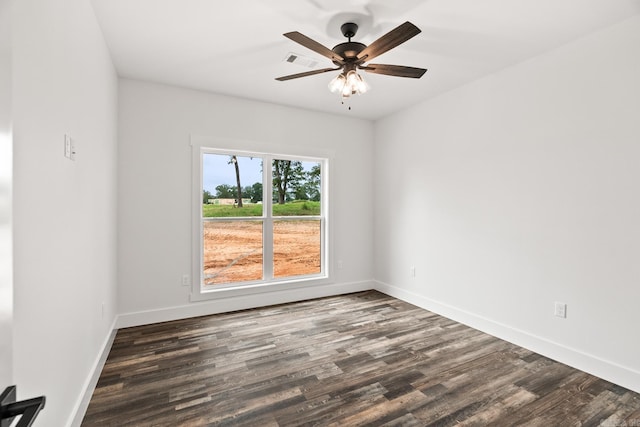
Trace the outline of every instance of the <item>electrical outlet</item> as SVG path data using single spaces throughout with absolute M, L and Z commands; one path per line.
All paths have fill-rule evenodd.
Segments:
M 105 314 L 105 304 L 106 303 L 102 302 L 101 307 L 101 316 L 104 320 Z
M 567 305 L 564 303 L 559 302 L 555 302 L 555 308 L 554 312 L 555 316 L 562 318 L 566 318 L 567 316 Z
M 72 139 L 70 135 L 66 134 L 64 136 L 64 156 L 69 159 L 71 160 L 75 160 L 76 149 L 75 145 L 75 141 Z
M 416 270 L 415 266 L 411 266 L 413 267 L 410 267 L 410 277 L 415 278 L 416 276 Z
M 338 260 L 337 263 L 337 267 L 338 269 L 342 269 L 343 267 L 343 262 L 342 260 Z
M 74 139 L 71 138 L 70 143 L 71 143 L 70 150 L 70 154 L 69 159 L 75 161 L 76 151 L 76 144 L 74 140 Z
M 72 145 L 71 137 L 65 133 L 64 138 L 64 156 L 67 158 L 71 159 Z
M 182 280 L 181 285 L 186 287 L 189 286 L 190 286 L 190 277 L 188 274 L 184 274 L 182 277 Z

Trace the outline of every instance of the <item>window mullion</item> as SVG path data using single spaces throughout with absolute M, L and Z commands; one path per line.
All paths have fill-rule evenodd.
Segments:
M 274 276 L 273 267 L 274 262 L 273 245 L 273 224 L 272 207 L 273 203 L 272 198 L 273 190 L 272 186 L 273 182 L 272 175 L 272 156 L 266 155 L 263 159 L 263 215 L 264 219 L 263 228 L 263 272 L 265 281 L 272 280 Z

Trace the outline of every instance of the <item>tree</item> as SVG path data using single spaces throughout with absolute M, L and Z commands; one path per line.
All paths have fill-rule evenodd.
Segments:
M 304 179 L 304 170 L 301 162 L 288 160 L 273 160 L 273 179 L 274 199 L 276 199 L 276 194 L 278 204 L 285 204 L 287 197 L 287 191 L 291 188 L 297 186 L 300 180 Z
M 209 199 L 213 199 L 215 197 L 207 190 L 203 190 L 203 204 L 207 204 Z
M 233 163 L 235 168 L 236 181 L 237 187 L 237 207 L 243 207 L 242 200 L 242 190 L 240 178 L 239 164 L 236 156 L 234 154 L 230 159 L 229 163 Z
M 306 183 L 304 183 L 301 185 L 296 186 L 293 190 L 295 200 L 309 200 L 309 197 L 307 191 L 307 187 Z
M 252 189 L 252 196 L 251 200 L 253 204 L 254 203 L 261 202 L 263 199 L 262 191 L 263 193 L 263 187 L 262 183 L 258 182 L 257 182 L 253 184 Z
M 310 171 L 307 172 L 307 193 L 311 201 L 320 201 L 321 191 L 320 187 L 321 185 L 321 170 L 320 163 L 312 167 Z
M 320 190 L 321 182 L 321 169 L 320 164 L 315 164 L 310 170 L 302 172 L 299 180 L 291 184 L 291 190 L 290 192 L 293 196 L 295 200 L 305 200 L 320 201 L 321 189 Z M 286 197 L 290 197 L 288 193 Z
M 234 196 L 234 188 L 227 184 L 221 184 L 217 186 L 216 187 L 216 198 L 222 198 L 220 199 L 229 198 L 233 198 Z
M 246 186 L 242 188 L 242 194 L 245 199 L 252 199 L 253 197 L 253 187 L 251 186 Z

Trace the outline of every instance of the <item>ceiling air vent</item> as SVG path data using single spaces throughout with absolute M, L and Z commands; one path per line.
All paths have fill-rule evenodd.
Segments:
M 293 63 L 312 69 L 316 67 L 318 63 L 318 61 L 312 58 L 306 57 L 305 56 L 289 52 L 285 58 L 285 62 Z

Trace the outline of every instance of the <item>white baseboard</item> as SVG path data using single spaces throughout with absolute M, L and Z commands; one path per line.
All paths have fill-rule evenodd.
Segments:
M 101 350 L 92 367 L 90 373 L 85 382 L 82 388 L 83 392 L 79 398 L 73 410 L 68 424 L 67 425 L 71 427 L 79 427 L 81 424 L 100 376 L 116 335 L 116 318 L 114 318 L 110 330 L 102 345 Z
M 118 329 L 128 327 L 253 308 L 363 291 L 373 289 L 438 314 L 532 351 L 629 389 L 640 393 L 640 372 L 634 370 L 509 326 L 400 288 L 386 283 L 371 280 L 369 281 L 353 282 L 261 293 L 256 295 L 246 295 L 162 309 L 122 314 L 114 319 L 111 332 L 107 337 L 86 381 L 83 393 L 78 400 L 68 425 L 72 427 L 80 426 L 83 418 Z
M 248 295 L 226 298 L 199 303 L 156 310 L 137 312 L 118 315 L 113 321 L 110 334 L 106 338 L 83 387 L 84 391 L 77 401 L 67 426 L 72 427 L 79 427 L 83 419 L 114 340 L 118 329 L 128 327 L 174 320 L 205 315 L 241 310 L 317 298 L 364 291 L 373 289 L 374 281 L 362 281 L 358 282 L 344 283 L 267 292 L 252 295 Z
M 228 297 L 200 302 L 193 302 L 188 305 L 177 306 L 154 310 L 120 314 L 117 319 L 116 328 L 122 328 L 194 317 L 267 306 L 324 297 L 369 290 L 373 289 L 375 283 L 371 280 L 365 281 L 301 287 L 291 289 L 261 292 L 254 294 Z
M 634 391 L 640 393 L 640 372 L 632 369 L 564 345 L 529 333 L 458 308 L 382 282 L 375 281 L 374 289 L 388 295 L 433 312 L 481 331 L 575 368 Z

